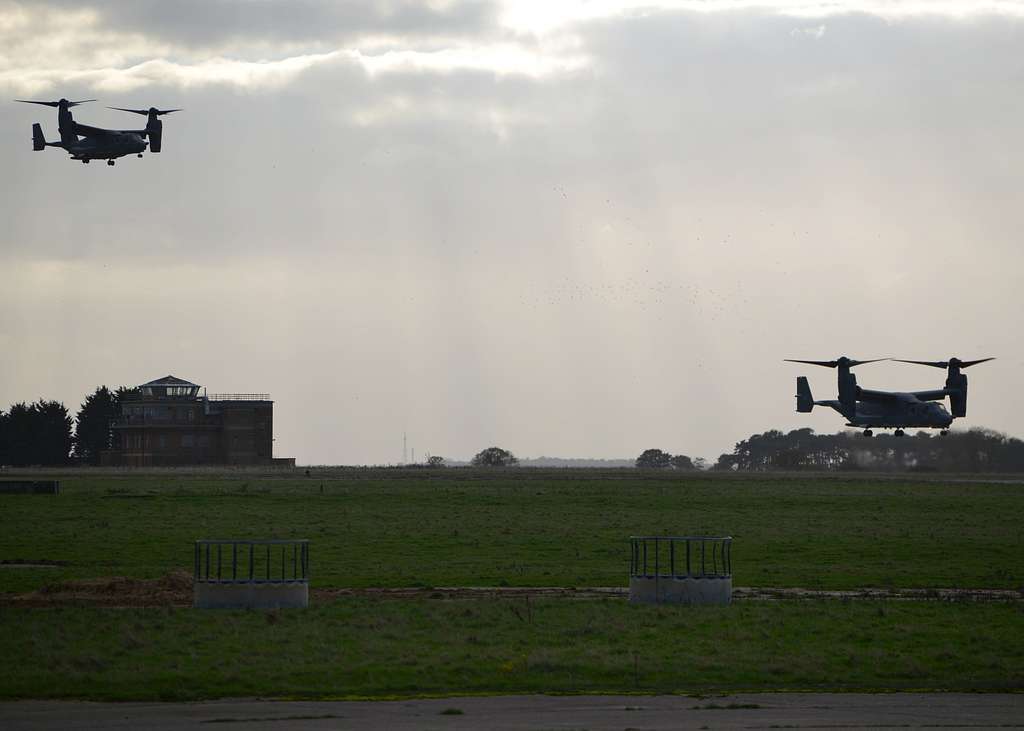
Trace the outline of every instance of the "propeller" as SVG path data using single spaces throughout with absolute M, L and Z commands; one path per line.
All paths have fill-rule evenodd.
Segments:
M 898 362 L 923 365 L 928 366 L 945 369 L 951 367 L 962 369 L 968 367 L 995 359 L 994 357 L 987 358 L 970 361 L 962 361 L 955 357 L 945 361 L 922 361 L 914 360 L 892 359 Z
M 863 364 L 880 361 L 885 359 L 855 360 L 843 356 L 835 360 L 827 361 L 784 359 L 788 362 L 793 362 L 798 363 L 809 364 L 832 368 L 841 367 L 854 367 Z
M 76 106 L 88 102 L 93 102 L 97 100 L 96 99 L 75 101 L 70 101 L 66 99 L 62 99 L 58 101 L 45 101 L 23 100 L 18 99 L 17 102 L 38 104 L 53 107 L 59 107 L 63 105 L 70 107 Z
M 162 115 L 178 111 L 182 111 L 182 109 L 178 109 L 160 110 L 154 107 L 150 107 L 149 109 L 131 109 L 125 108 L 107 107 L 110 109 L 135 113 L 146 116 L 151 115 L 161 116 Z

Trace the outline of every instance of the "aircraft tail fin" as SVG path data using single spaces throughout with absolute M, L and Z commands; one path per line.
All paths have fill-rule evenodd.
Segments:
M 39 151 L 44 150 L 47 144 L 44 137 L 40 123 L 34 123 L 32 128 L 33 134 L 33 151 Z
M 807 377 L 801 376 L 797 378 L 797 412 L 804 413 L 808 413 L 812 411 L 814 403 Z

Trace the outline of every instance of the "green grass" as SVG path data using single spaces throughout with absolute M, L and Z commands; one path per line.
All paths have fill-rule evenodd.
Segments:
M 624 470 L 512 470 L 495 472 L 451 469 L 434 471 L 336 470 L 311 478 L 238 472 L 74 473 L 63 477 L 61 496 L 0 496 L 0 560 L 54 560 L 69 564 L 51 568 L 0 568 L 0 592 L 28 591 L 58 580 L 118 575 L 152 579 L 175 569 L 192 570 L 192 541 L 198 538 L 310 538 L 314 587 L 493 585 L 581 586 L 624 585 L 627 580 L 627 537 L 632 534 L 733 534 L 734 583 L 739 586 L 834 588 L 877 587 L 959 587 L 1018 588 L 1024 585 L 1024 486 L 877 478 L 685 476 Z
M 469 600 L 461 601 L 344 599 L 299 611 L 201 611 L 185 609 L 111 610 L 80 608 L 0 610 L 0 698 L 81 698 L 115 700 L 177 700 L 237 696 L 305 698 L 549 692 L 690 692 L 793 690 L 1020 690 L 1024 685 L 1024 611 L 1019 604 L 944 604 L 928 602 L 793 602 L 736 604 L 725 608 L 651 607 L 616 601 L 534 601 L 528 613 L 522 600 Z

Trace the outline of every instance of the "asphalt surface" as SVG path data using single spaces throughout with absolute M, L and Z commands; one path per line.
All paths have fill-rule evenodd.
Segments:
M 957 694 L 951 693 L 829 694 L 779 693 L 706 697 L 672 696 L 497 696 L 394 701 L 348 701 L 322 702 L 227 700 L 196 703 L 100 703 L 53 701 L 24 701 L 0 703 L 0 726 L 7 731 L 50 729 L 150 729 L 157 731 L 235 728 L 316 731 L 324 729 L 386 729 L 390 731 L 469 729 L 508 731 L 572 729 L 653 731 L 658 729 L 859 728 L 993 728 L 1024 727 L 1024 694 Z

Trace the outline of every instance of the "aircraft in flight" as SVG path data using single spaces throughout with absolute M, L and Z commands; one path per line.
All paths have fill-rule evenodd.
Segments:
M 966 417 L 968 381 L 962 369 L 994 359 L 988 358 L 970 361 L 962 361 L 955 357 L 945 361 L 924 361 L 893 359 L 855 360 L 844 356 L 831 361 L 785 359 L 789 362 L 802 363 L 838 369 L 838 399 L 814 401 L 806 376 L 797 377 L 797 412 L 810 413 L 815 405 L 831 407 L 847 419 L 847 426 L 862 428 L 864 436 L 871 437 L 873 428 L 895 428 L 894 436 L 903 436 L 905 428 L 938 428 L 944 436 L 955 418 Z M 856 366 L 881 360 L 892 360 L 947 369 L 947 377 L 944 388 L 910 392 L 894 392 L 865 389 L 859 386 L 851 369 Z M 942 403 L 949 396 L 951 410 L 947 411 Z
M 151 153 L 160 153 L 162 146 L 162 122 L 160 116 L 182 110 L 178 109 L 160 110 L 155 108 L 141 109 L 109 108 L 148 116 L 146 127 L 140 130 L 109 130 L 79 123 L 72 118 L 71 107 L 96 100 L 69 101 L 63 98 L 57 101 L 14 100 L 23 103 L 33 103 L 57 108 L 60 142 L 46 142 L 40 123 L 33 124 L 33 151 L 40 151 L 48 147 L 58 147 L 67 151 L 73 159 L 88 163 L 94 159 L 106 159 L 108 165 L 113 166 L 116 158 L 134 154 L 141 158 L 148 145 Z

